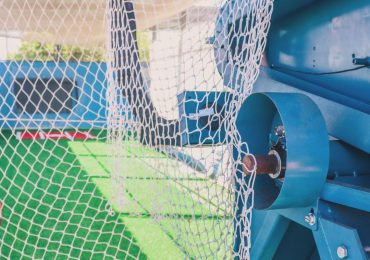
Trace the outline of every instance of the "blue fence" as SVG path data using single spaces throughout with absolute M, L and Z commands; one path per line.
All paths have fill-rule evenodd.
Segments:
M 99 128 L 104 127 L 106 120 L 106 94 L 107 84 L 106 73 L 107 67 L 105 63 L 87 62 L 53 62 L 3 61 L 0 64 L 0 124 L 2 129 L 45 128 Z M 42 86 L 36 89 L 35 81 L 38 81 Z M 66 89 L 62 89 L 62 83 L 66 85 Z

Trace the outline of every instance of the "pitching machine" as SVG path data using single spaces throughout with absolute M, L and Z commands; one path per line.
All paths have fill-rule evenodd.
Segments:
M 251 259 L 368 259 L 370 255 L 370 60 L 369 34 L 370 20 L 370 3 L 366 1 L 352 1 L 276 0 L 274 8 L 263 65 L 258 79 L 254 86 L 254 93 L 248 97 L 242 106 L 237 118 L 237 128 L 243 140 L 247 141 L 250 155 L 244 157 L 245 168 L 256 169 L 254 212 L 252 226 L 252 238 Z M 243 51 L 235 45 L 230 53 L 221 55 L 223 46 L 215 46 L 215 52 L 220 74 L 229 88 L 238 89 L 240 80 L 231 72 L 237 70 L 232 60 Z M 215 37 L 223 37 L 229 28 L 230 19 L 238 19 L 237 23 L 247 26 L 248 17 L 244 15 L 231 16 L 228 9 L 221 9 Z M 237 209 L 242 212 L 242 204 Z M 225 40 L 229 45 L 234 42 Z
M 248 150 L 243 158 L 245 174 L 236 178 L 248 178 L 249 172 L 255 170 L 257 174 L 254 187 L 254 212 L 252 224 L 251 259 L 368 259 L 370 255 L 370 59 L 369 35 L 370 21 L 370 2 L 365 0 L 353 1 L 338 0 L 314 1 L 276 0 L 264 56 L 259 77 L 254 85 L 253 93 L 244 101 L 237 117 L 236 125 L 242 140 L 247 142 Z M 232 40 L 239 30 L 229 25 L 247 26 L 254 21 L 248 20 L 248 12 L 234 14 L 229 2 L 220 10 L 212 43 L 215 49 L 216 64 L 226 86 L 235 91 L 243 87 L 236 58 L 243 56 L 243 41 L 249 41 L 240 34 L 237 43 Z M 236 252 L 244 240 L 239 236 L 234 246 Z M 237 217 L 242 214 L 244 205 L 240 202 L 237 206 Z M 240 5 L 240 0 L 233 0 L 231 4 Z M 198 103 L 202 103 L 203 94 L 199 94 Z M 235 150 L 234 157 L 239 155 Z

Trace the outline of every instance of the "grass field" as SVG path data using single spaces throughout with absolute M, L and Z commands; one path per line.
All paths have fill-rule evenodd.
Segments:
M 128 146 L 122 153 L 122 164 L 125 170 L 121 198 L 124 202 L 124 206 L 113 203 L 113 215 L 107 210 L 108 202 L 115 194 L 112 190 L 111 167 L 112 158 L 108 155 L 111 148 L 102 138 L 100 142 L 95 141 L 43 140 L 34 141 L 28 140 L 18 141 L 12 133 L 3 131 L 0 140 L 1 155 L 0 162 L 0 196 L 3 206 L 3 219 L 0 231 L 1 257 L 13 259 L 65 259 L 69 258 L 84 259 L 184 259 L 186 254 L 194 258 L 198 256 L 211 256 L 211 251 L 220 250 L 221 237 L 226 237 L 225 230 L 229 229 L 222 220 L 222 209 L 217 200 L 225 190 L 207 179 L 198 177 L 182 179 L 171 176 L 171 172 L 160 172 L 150 167 L 150 160 L 167 160 L 167 164 L 173 164 L 175 168 L 179 163 L 153 150 L 137 146 Z M 176 207 L 167 202 L 174 201 L 173 194 L 181 194 L 181 207 Z M 153 210 L 162 216 L 169 216 L 162 220 L 160 226 L 153 218 Z M 176 227 L 183 233 L 193 237 L 179 237 Z M 198 190 L 207 190 L 208 194 L 200 194 Z

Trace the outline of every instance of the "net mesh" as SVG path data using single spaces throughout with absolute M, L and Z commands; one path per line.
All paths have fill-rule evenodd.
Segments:
M 0 203 L 1 207 L 0 256 L 11 259 L 180 259 L 249 258 L 251 217 L 254 175 L 245 179 L 242 169 L 242 158 L 248 151 L 247 144 L 240 140 L 235 124 L 236 116 L 243 101 L 250 93 L 259 71 L 272 11 L 272 0 L 231 0 L 227 1 L 123 0 L 2 0 L 0 4 L 0 57 Z

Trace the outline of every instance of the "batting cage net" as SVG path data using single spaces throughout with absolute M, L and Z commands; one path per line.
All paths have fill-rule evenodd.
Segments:
M 252 170 L 250 178 L 244 178 L 242 158 L 248 150 L 246 143 L 241 142 L 235 124 L 236 116 L 243 101 L 250 93 L 259 71 L 272 11 L 272 0 L 135 0 L 1 0 L 0 5 L 0 200 L 1 209 L 0 255 L 8 259 L 210 259 L 249 258 L 251 218 L 254 175 Z

